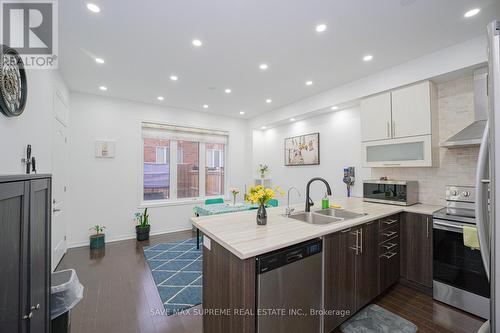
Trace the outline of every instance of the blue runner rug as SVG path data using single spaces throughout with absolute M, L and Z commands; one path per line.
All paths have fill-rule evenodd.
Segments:
M 168 315 L 174 314 L 202 303 L 202 248 L 196 250 L 196 238 L 192 238 L 186 240 L 159 244 L 143 248 L 144 254 L 150 268 L 161 299 Z

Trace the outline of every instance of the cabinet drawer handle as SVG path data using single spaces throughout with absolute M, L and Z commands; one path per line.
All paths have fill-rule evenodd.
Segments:
M 396 219 L 392 219 L 394 220 L 386 220 L 382 222 L 387 225 L 391 225 L 399 221 Z
M 30 320 L 32 318 L 33 314 L 31 311 L 30 313 L 24 316 L 23 317 L 24 320 Z
M 32 306 L 31 309 L 32 311 L 36 311 L 40 309 L 40 304 L 35 305 L 37 306 Z
M 350 229 L 352 228 L 347 228 L 349 229 L 342 230 L 341 233 L 346 233 L 352 230 Z
M 396 246 L 398 245 L 395 243 L 389 243 L 387 244 L 383 244 L 382 247 L 383 247 L 387 250 L 389 250 L 395 247 Z
M 381 234 L 385 236 L 387 237 L 391 237 L 397 234 L 397 231 L 391 231 L 389 232 L 385 232 Z
M 380 256 L 382 258 L 390 259 L 396 255 L 397 255 L 397 252 L 388 252 Z

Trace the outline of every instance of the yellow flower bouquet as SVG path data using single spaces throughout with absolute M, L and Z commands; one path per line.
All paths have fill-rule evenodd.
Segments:
M 245 195 L 245 201 L 260 205 L 257 214 L 257 224 L 262 225 L 267 224 L 267 214 L 265 206 L 269 201 L 275 198 L 278 193 L 281 197 L 285 194 L 277 185 L 274 189 L 270 188 L 267 188 L 261 185 L 257 185 L 249 189 L 249 193 Z

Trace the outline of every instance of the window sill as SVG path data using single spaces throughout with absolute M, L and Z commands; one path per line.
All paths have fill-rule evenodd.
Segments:
M 215 197 L 198 198 L 190 199 L 167 200 L 147 201 L 143 201 L 138 205 L 138 209 L 151 208 L 161 207 L 176 206 L 195 205 L 200 204 L 204 204 L 204 203 L 206 199 L 215 198 L 220 198 L 220 195 Z M 230 199 L 228 199 L 224 197 L 224 201 L 228 201 Z

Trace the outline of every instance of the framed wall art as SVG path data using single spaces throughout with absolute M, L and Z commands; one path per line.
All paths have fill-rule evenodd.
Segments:
M 285 166 L 317 165 L 321 164 L 320 163 L 320 138 L 319 133 L 313 133 L 287 138 L 285 139 L 284 146 L 285 162 Z

